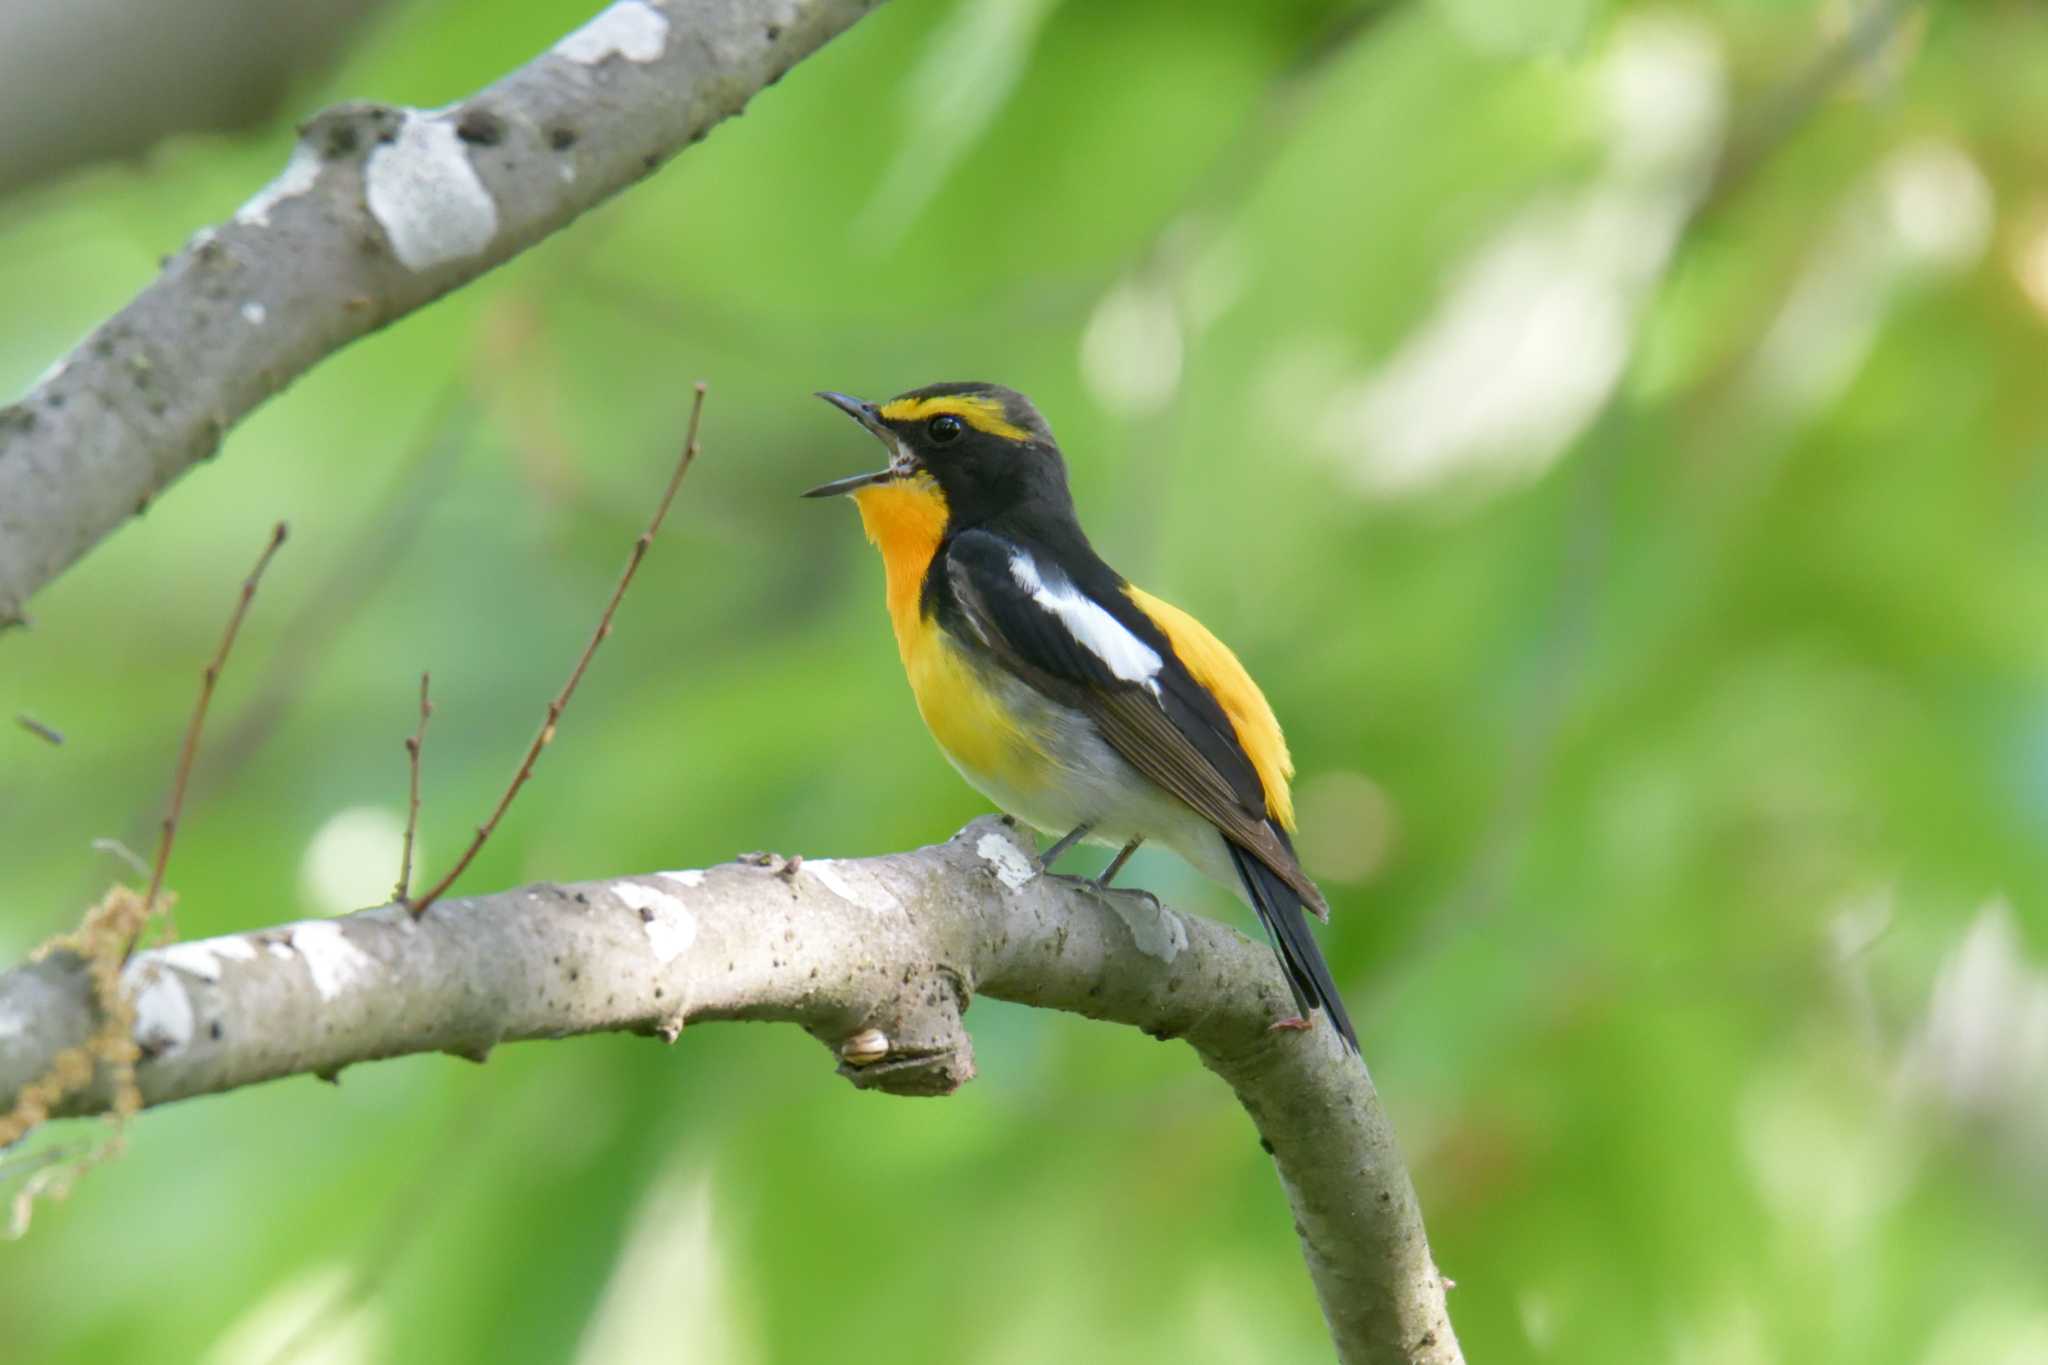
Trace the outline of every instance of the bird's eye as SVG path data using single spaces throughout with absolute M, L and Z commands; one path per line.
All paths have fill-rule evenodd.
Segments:
M 951 415 L 942 414 L 931 419 L 927 427 L 928 434 L 933 443 L 942 444 L 950 442 L 958 437 L 962 431 L 962 424 L 958 418 Z

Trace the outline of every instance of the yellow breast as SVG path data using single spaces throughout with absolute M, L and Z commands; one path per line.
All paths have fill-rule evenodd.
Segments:
M 974 664 L 921 610 L 922 584 L 945 530 L 948 509 L 942 491 L 927 475 L 864 487 L 853 494 L 869 539 L 876 545 L 884 561 L 887 604 L 900 655 L 922 718 L 947 755 L 962 769 L 1017 787 L 1031 785 L 1040 776 L 1035 747 L 1019 726 L 1019 719 L 984 685 Z

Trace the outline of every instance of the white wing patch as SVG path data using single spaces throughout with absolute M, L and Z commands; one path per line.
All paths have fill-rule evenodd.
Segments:
M 1157 696 L 1160 690 L 1156 679 L 1163 663 L 1158 653 L 1116 620 L 1112 614 L 1056 572 L 1049 584 L 1030 555 L 1020 550 L 1013 552 L 1009 565 L 1014 579 L 1038 604 L 1055 615 L 1074 638 L 1103 661 L 1117 678 L 1146 686 Z

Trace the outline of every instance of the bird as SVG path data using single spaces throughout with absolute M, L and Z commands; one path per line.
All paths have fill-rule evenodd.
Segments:
M 1327 901 L 1303 869 L 1293 845 L 1292 761 L 1276 715 L 1235 654 L 1193 616 L 1129 583 L 1096 552 L 1079 522 L 1061 448 L 1033 402 L 1011 388 L 984 382 L 944 382 L 913 389 L 878 404 L 828 390 L 817 395 L 873 434 L 889 452 L 886 467 L 811 487 L 803 497 L 850 496 L 884 566 L 886 607 L 918 710 L 943 753 L 966 781 L 1011 815 L 1056 838 L 1039 860 L 1046 870 L 1083 839 L 1118 850 L 1094 883 L 1105 890 L 1140 844 L 1156 839 L 1213 879 L 1242 893 L 1273 944 L 1298 1012 L 1273 1028 L 1307 1030 L 1319 1009 L 1355 1054 L 1358 1038 L 1306 916 L 1328 920 Z

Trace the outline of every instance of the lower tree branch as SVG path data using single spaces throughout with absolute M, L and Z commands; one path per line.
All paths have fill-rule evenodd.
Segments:
M 974 993 L 1073 1012 L 1185 1040 L 1234 1091 L 1274 1157 L 1339 1358 L 1347 1362 L 1461 1362 L 1408 1173 L 1367 1071 L 1330 1030 L 1272 1032 L 1292 1002 L 1268 950 L 1217 921 L 1164 908 L 1149 895 L 1040 875 L 1029 841 L 993 817 L 977 821 L 944 845 L 856 861 L 755 858 L 717 867 L 440 901 L 417 922 L 400 905 L 150 950 L 132 959 L 123 978 L 135 1008 L 141 1097 L 149 1106 L 398 1055 L 442 1051 L 481 1060 L 496 1043 L 618 1029 L 675 1038 L 688 1026 L 719 1019 L 794 1021 L 828 1047 L 855 1086 L 905 1095 L 946 1095 L 976 1073 L 962 1014 Z M 98 1011 L 81 964 L 62 953 L 0 974 L 0 1109 L 91 1033 Z M 106 1070 L 57 1112 L 101 1113 L 113 1098 Z
M 618 0 L 550 51 L 442 111 L 357 103 L 325 110 L 305 123 L 287 166 L 228 222 L 200 231 L 129 304 L 91 333 L 16 403 L 0 408 L 0 628 L 19 621 L 30 596 L 219 445 L 226 431 L 265 399 L 338 348 L 421 307 L 510 258 L 639 179 L 745 106 L 754 95 L 868 12 L 877 0 Z

